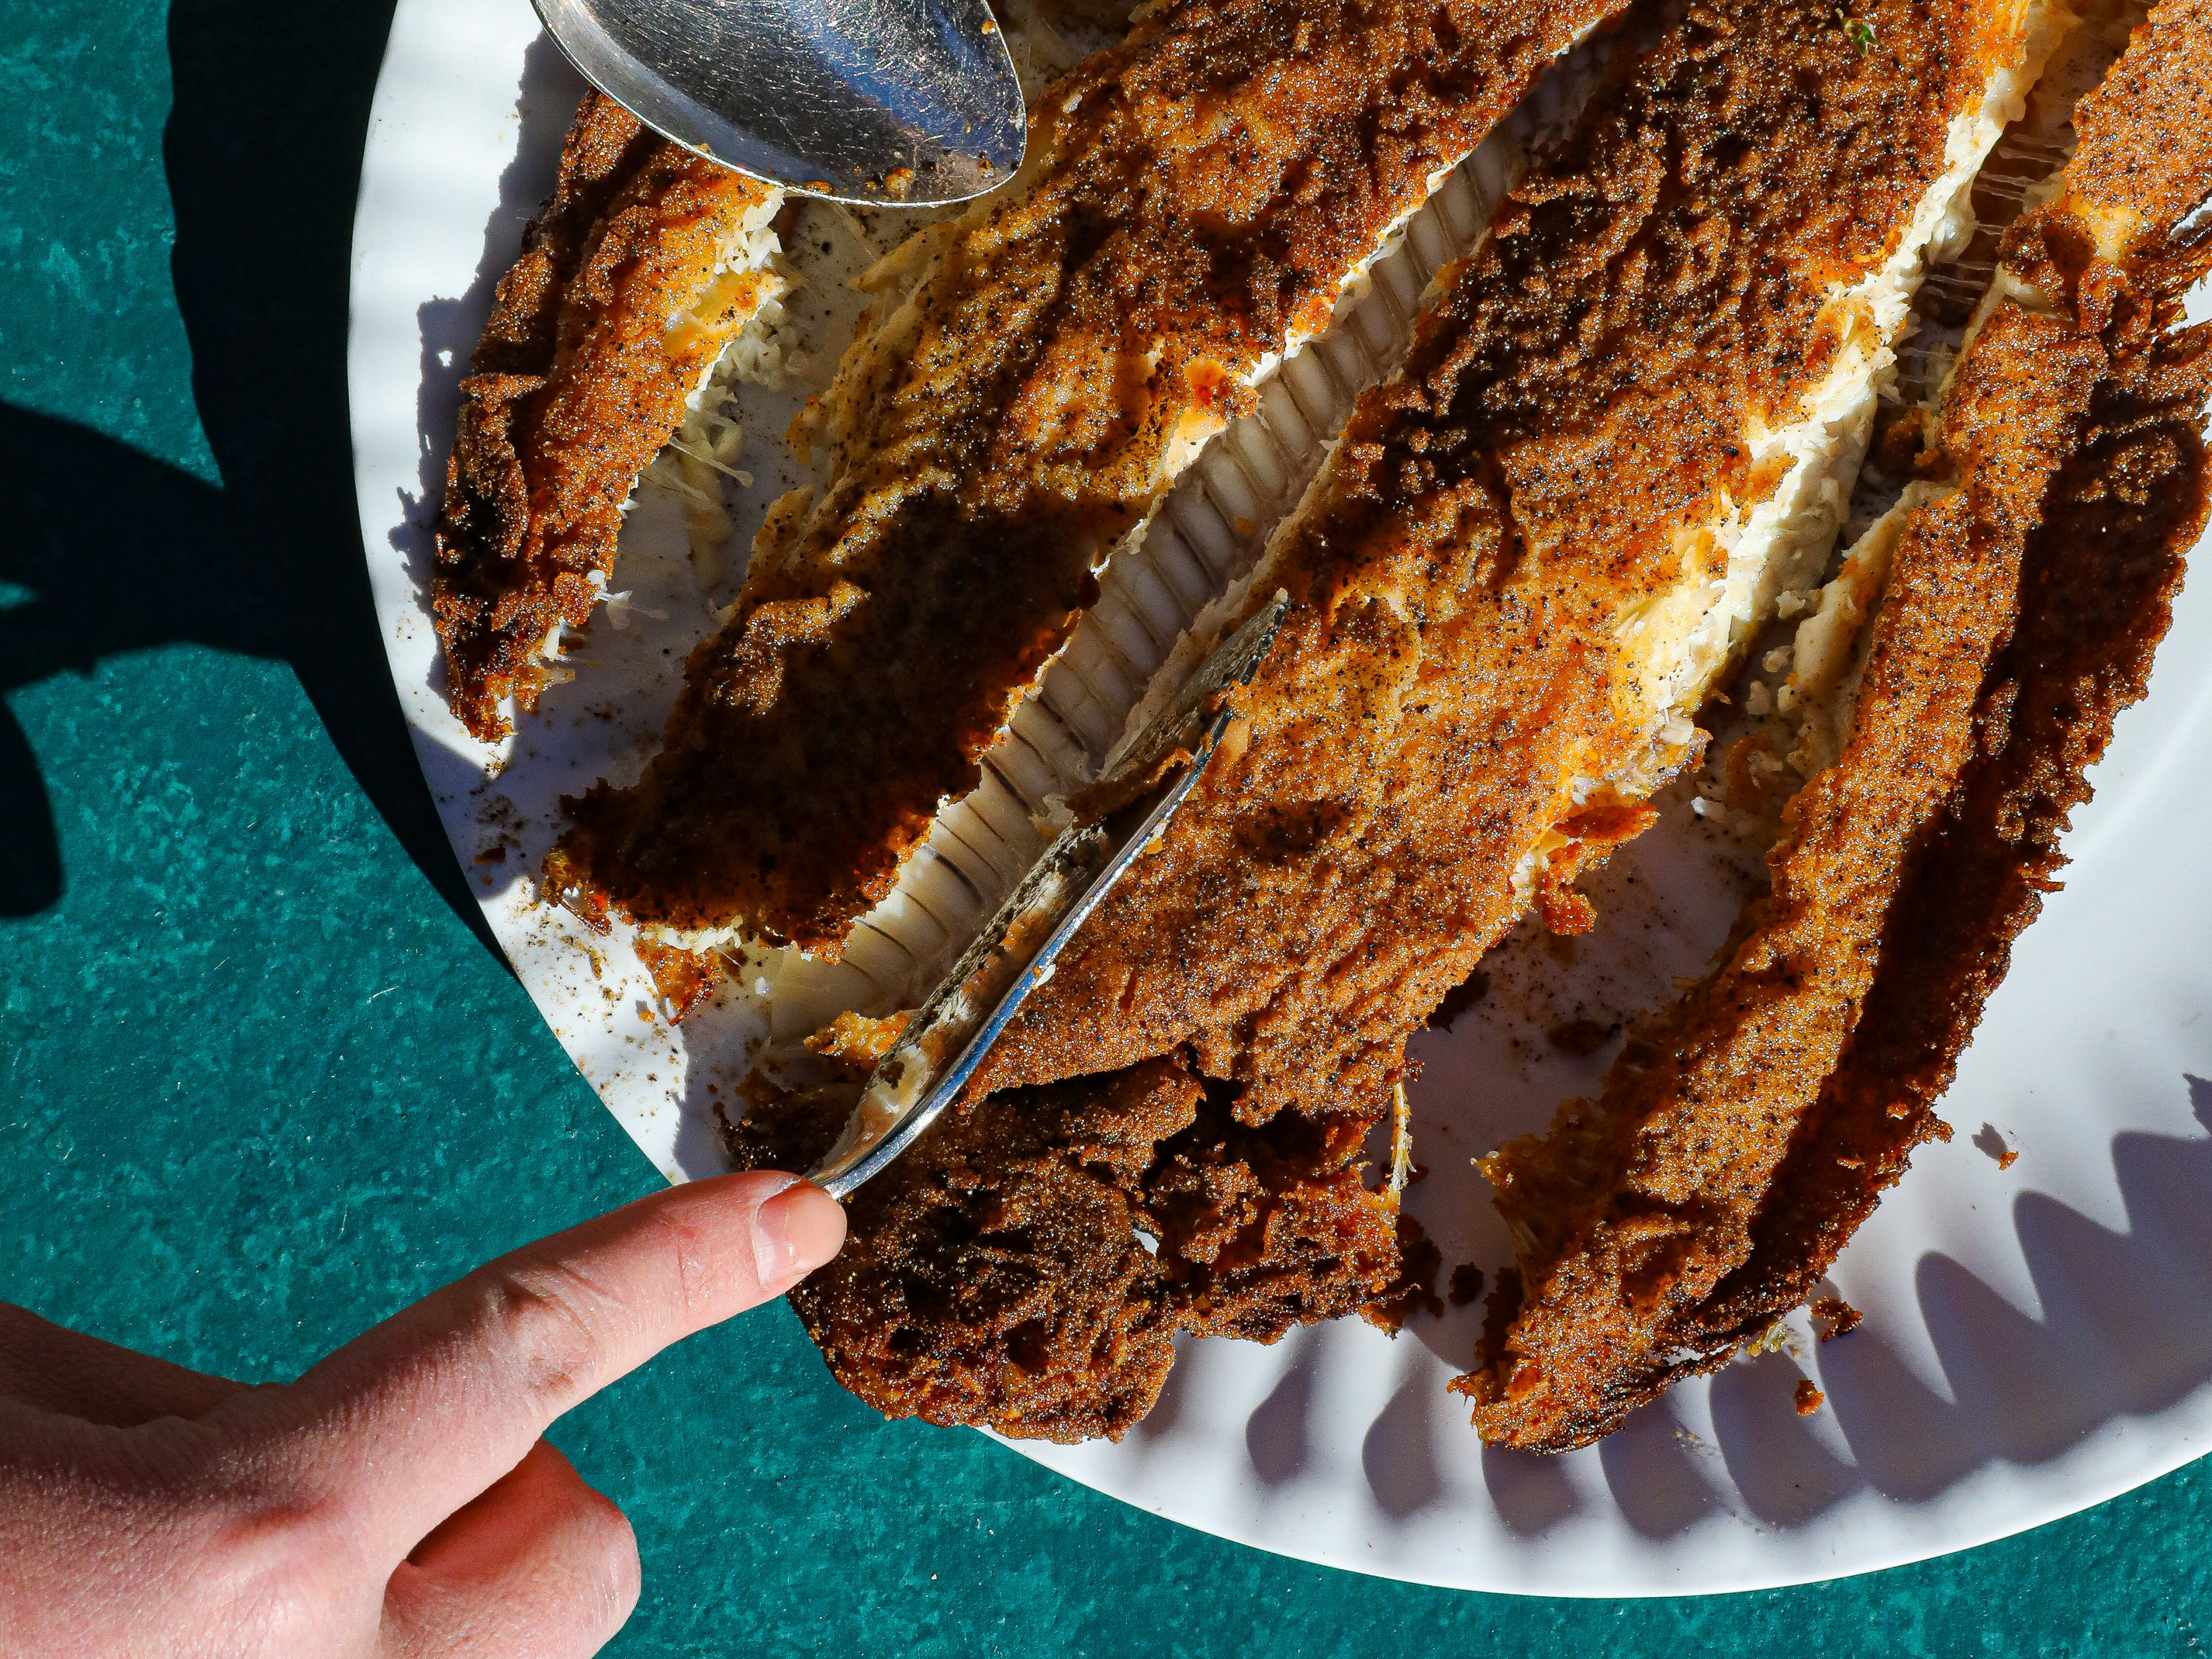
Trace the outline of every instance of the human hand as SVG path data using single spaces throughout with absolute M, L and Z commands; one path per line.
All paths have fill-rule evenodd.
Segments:
M 500 1259 L 389 1319 L 288 1384 L 249 1387 L 136 1354 L 0 1304 L 0 1646 L 9 1659 L 151 1655 L 242 1659 L 426 1659 L 431 1655 L 562 1659 L 595 1653 L 624 1623 L 639 1594 L 639 1559 L 627 1521 L 540 1436 L 555 1419 L 676 1340 L 781 1294 L 842 1246 L 844 1212 L 820 1190 L 778 1175 L 748 1173 L 673 1188 Z

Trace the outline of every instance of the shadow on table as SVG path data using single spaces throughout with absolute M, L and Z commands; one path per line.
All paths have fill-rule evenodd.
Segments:
M 289 664 L 351 773 L 419 869 L 503 964 L 447 841 L 397 702 L 371 599 L 354 499 L 345 369 L 351 227 L 368 109 L 392 9 L 391 0 L 337 8 L 301 7 L 277 0 L 173 0 L 168 32 L 175 97 L 163 148 L 177 229 L 172 266 L 175 293 L 192 351 L 194 400 L 222 478 L 219 489 L 70 422 L 0 408 L 0 580 L 22 592 L 0 615 L 0 691 L 12 690 L 132 651 L 184 641 Z M 0 916 L 35 915 L 59 899 L 64 877 L 47 792 L 23 732 L 0 713 Z

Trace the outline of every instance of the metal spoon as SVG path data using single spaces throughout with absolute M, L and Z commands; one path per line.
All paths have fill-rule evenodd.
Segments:
M 1123 875 L 1163 836 L 1168 822 L 1194 787 L 1232 719 L 1226 692 L 1252 682 L 1272 647 L 1289 602 L 1281 592 L 1212 652 L 1167 709 L 1130 744 L 1121 759 L 1085 795 L 1113 803 L 1115 808 L 1080 817 L 1060 833 L 905 1027 L 872 1075 L 838 1141 L 807 1178 L 842 1200 L 893 1162 L 954 1100 L 1034 989 L 1048 978 L 1063 948 Z M 1126 822 L 1171 764 L 1180 772 L 1133 829 Z
M 668 139 L 753 176 L 808 193 L 860 204 L 919 206 L 964 200 L 994 187 L 1019 166 L 1027 137 L 1024 105 L 1009 51 L 986 0 L 532 0 L 552 39 L 587 79 Z

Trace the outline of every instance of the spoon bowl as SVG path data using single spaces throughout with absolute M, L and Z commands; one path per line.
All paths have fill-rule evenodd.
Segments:
M 962 201 L 991 190 L 1018 167 L 1026 141 L 1025 107 L 1006 40 L 985 0 L 532 0 L 552 39 L 587 79 L 667 139 L 784 188 L 860 204 L 921 206 Z

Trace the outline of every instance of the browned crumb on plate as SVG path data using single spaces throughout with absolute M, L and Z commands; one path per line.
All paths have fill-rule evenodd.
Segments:
M 1825 1400 L 1824 1393 L 1810 1379 L 1801 1379 L 1796 1386 L 1793 1397 L 1796 1413 L 1801 1417 L 1809 1417 L 1815 1414 L 1821 1407 Z
M 1859 1326 L 1863 1317 L 1863 1311 L 1838 1297 L 1826 1297 L 1816 1300 L 1810 1304 L 1809 1312 L 1815 1322 L 1819 1341 L 1826 1342 L 1849 1334 Z
M 1460 1263 L 1454 1267 L 1449 1278 L 1446 1299 L 1454 1306 L 1465 1306 L 1472 1304 L 1481 1297 L 1485 1283 L 1484 1271 L 1474 1262 Z
M 718 951 L 686 951 L 641 939 L 635 948 L 668 1012 L 671 1024 L 681 1024 L 715 992 L 726 976 L 726 966 Z
M 854 1079 L 865 1079 L 890 1051 L 911 1018 L 908 1011 L 878 1018 L 848 1011 L 840 1012 L 829 1025 L 806 1038 L 803 1046 L 811 1053 L 846 1069 Z

